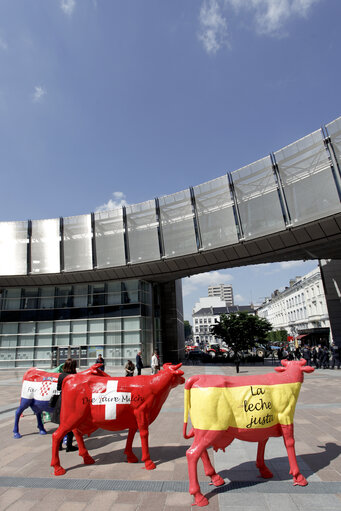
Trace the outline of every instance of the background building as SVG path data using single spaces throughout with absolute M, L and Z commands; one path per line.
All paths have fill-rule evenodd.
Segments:
M 288 287 L 283 291 L 274 291 L 270 297 L 257 310 L 257 314 L 270 322 L 275 330 L 287 329 L 288 335 L 300 341 L 311 345 L 324 344 L 331 342 L 331 335 L 329 317 L 321 274 L 319 266 L 317 268 L 306 275 L 302 277 L 297 277 L 291 280 Z
M 225 302 L 227 306 L 232 305 L 234 304 L 233 295 L 233 289 L 231 284 L 220 284 L 216 285 L 212 285 L 208 287 L 208 296 L 211 297 L 220 297 L 221 300 Z

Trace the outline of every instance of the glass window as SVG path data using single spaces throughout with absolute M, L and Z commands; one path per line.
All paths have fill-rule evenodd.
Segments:
M 165 257 L 174 257 L 186 254 L 197 252 L 197 242 L 194 227 L 194 216 L 189 189 L 180 192 L 160 198 L 159 200 L 162 229 Z
M 34 333 L 35 331 L 35 323 L 33 322 L 29 322 L 25 323 L 20 323 L 19 326 L 19 332 L 23 334 L 28 333 Z
M 73 303 L 72 288 L 71 286 L 63 286 L 56 289 L 56 308 L 72 307 Z
M 39 346 L 51 346 L 52 344 L 52 335 L 48 336 L 47 335 L 41 336 L 38 335 L 36 338 L 36 345 Z
M 92 305 L 94 306 L 105 305 L 106 301 L 105 288 L 105 284 L 97 284 L 92 286 Z
M 125 331 L 132 330 L 139 330 L 140 328 L 140 318 L 127 318 L 123 319 L 123 328 Z
M 51 350 L 49 350 L 45 348 L 36 348 L 35 353 L 35 358 L 38 360 L 51 360 Z
M 28 309 L 36 309 L 38 305 L 38 288 L 24 288 L 22 297 L 23 299 L 23 308 Z
M 146 202 L 134 205 L 130 205 L 126 206 L 128 233 L 130 260 L 130 262 L 135 263 L 160 259 L 160 254 L 158 232 L 158 223 L 156 215 L 155 201 L 151 200 Z
M 65 271 L 75 271 L 92 269 L 92 247 L 91 240 L 92 236 L 91 229 L 91 215 L 82 215 L 78 216 L 68 217 L 64 218 L 64 267 Z
M 34 346 L 34 335 L 23 335 L 18 337 L 18 346 Z
M 14 323 L 3 323 L 2 326 L 2 333 L 5 334 L 17 334 L 18 330 L 18 323 L 12 322 Z
M 40 308 L 44 309 L 45 308 L 54 308 L 54 298 L 55 288 L 53 287 L 42 287 L 40 290 Z
M 80 308 L 89 306 L 88 305 L 88 285 L 75 285 L 73 290 L 74 296 L 74 307 L 80 307 Z
M 87 320 L 80 320 L 76 321 L 73 321 L 72 324 L 72 331 L 76 333 L 83 333 L 87 332 Z
M 111 344 L 120 344 L 122 343 L 122 339 L 121 332 L 116 332 L 118 333 L 107 333 L 106 336 L 106 342 L 108 345 Z
M 116 210 L 100 212 L 95 212 L 95 235 L 96 245 L 97 267 L 100 268 L 104 268 L 112 266 L 121 266 L 126 264 L 124 240 L 123 210 L 121 208 Z
M 120 331 L 122 328 L 121 319 L 108 319 L 106 322 L 106 330 L 109 331 Z
M 89 345 L 93 345 L 100 346 L 104 344 L 104 334 L 102 333 L 90 333 L 89 335 L 88 333 Z
M 55 335 L 55 345 L 60 346 L 68 346 L 69 344 L 69 335 L 68 335 L 58 334 L 60 335 Z
M 17 310 L 21 308 L 21 288 L 15 288 L 13 289 L 7 289 L 5 292 L 5 298 L 3 308 L 5 310 Z
M 108 305 L 117 304 L 121 304 L 122 302 L 121 289 L 121 282 L 109 282 L 107 286 L 108 286 L 108 292 L 107 301 Z
M 55 324 L 55 332 L 58 333 L 69 333 L 70 331 L 70 321 L 56 321 Z
M 123 302 L 126 303 L 135 303 L 139 301 L 139 291 L 138 293 L 139 286 L 139 282 L 136 280 L 132 280 L 130 281 L 126 281 L 122 282 L 123 296 Z
M 55 273 L 60 272 L 60 219 L 46 219 L 44 220 L 36 220 L 32 221 L 31 253 L 32 269 L 32 273 Z
M 0 222 L 0 275 L 25 275 L 27 272 L 27 253 L 28 235 L 27 222 Z
M 92 332 L 104 332 L 104 319 L 99 319 L 101 320 L 89 320 L 89 331 Z
M 87 345 L 87 335 L 86 333 L 78 334 L 73 333 L 71 336 L 71 345 L 76 346 Z

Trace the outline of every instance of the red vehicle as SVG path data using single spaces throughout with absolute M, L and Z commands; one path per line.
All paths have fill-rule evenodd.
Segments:
M 229 349 L 223 347 L 218 344 L 211 344 L 206 347 L 205 352 L 213 359 L 220 357 L 220 358 L 227 359 L 229 358 Z

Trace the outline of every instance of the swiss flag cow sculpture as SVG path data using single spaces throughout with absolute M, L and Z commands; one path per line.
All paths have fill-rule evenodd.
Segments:
M 133 451 L 132 444 L 136 431 L 139 430 L 142 444 L 142 460 L 148 470 L 154 469 L 155 465 L 150 458 L 148 443 L 148 427 L 157 417 L 171 389 L 185 382 L 181 365 L 164 364 L 163 369 L 155 375 L 141 375 L 130 378 L 101 376 L 102 371 L 98 369 L 100 364 L 96 364 L 91 368 L 93 374 L 84 375 L 80 373 L 64 380 L 62 387 L 62 401 L 59 428 L 52 434 L 52 457 L 51 464 L 54 468 L 54 474 L 58 476 L 66 473 L 65 469 L 60 465 L 59 452 L 59 445 L 65 434 L 72 430 L 76 438 L 79 448 L 79 454 L 83 459 L 85 464 L 91 464 L 95 462 L 89 454 L 84 444 L 83 434 L 89 435 L 99 428 L 111 431 L 117 431 L 129 429 L 125 450 L 127 461 L 131 463 L 139 462 Z
M 19 406 L 16 411 L 15 415 L 15 419 L 13 432 L 16 439 L 22 438 L 19 432 L 19 420 L 24 410 L 30 407 L 36 416 L 37 420 L 37 426 L 41 435 L 46 435 L 47 433 L 42 422 L 41 413 L 44 411 L 50 413 L 54 411 L 49 405 L 49 401 L 52 395 L 56 393 L 59 373 L 53 372 L 49 372 L 35 368 L 31 368 L 24 373 L 21 392 L 21 398 Z M 78 374 L 87 374 L 92 373 L 92 368 L 83 371 Z M 106 373 L 101 372 L 104 376 Z
M 189 479 L 189 491 L 194 497 L 195 505 L 206 506 L 209 500 L 201 494 L 197 474 L 197 462 L 200 457 L 203 462 L 205 473 L 216 487 L 223 485 L 224 481 L 215 471 L 208 456 L 207 448 L 212 447 L 216 450 L 226 448 L 235 438 L 258 443 L 256 466 L 264 479 L 274 476 L 266 466 L 264 460 L 265 446 L 269 438 L 283 436 L 289 459 L 290 472 L 293 476 L 294 485 L 304 486 L 309 484 L 299 470 L 296 460 L 293 421 L 295 408 L 303 378 L 303 373 L 310 373 L 315 370 L 306 364 L 305 359 L 298 361 L 281 360 L 282 365 L 274 368 L 280 374 L 270 373 L 265 375 L 237 376 L 198 375 L 187 379 L 185 387 L 184 438 L 194 437 L 194 442 L 187 452 Z M 188 411 L 190 413 L 192 428 L 187 436 Z

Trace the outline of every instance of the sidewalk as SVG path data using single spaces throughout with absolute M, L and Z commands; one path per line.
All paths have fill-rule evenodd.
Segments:
M 0 431 L 2 444 L 0 462 L 0 510 L 23 511 L 27 510 L 102 511 L 114 509 L 118 511 L 187 511 L 191 509 L 192 498 L 188 492 L 187 463 L 185 453 L 192 441 L 182 438 L 183 414 L 183 385 L 172 390 L 157 419 L 151 426 L 149 438 L 151 457 L 158 467 L 152 471 L 146 471 L 141 463 L 129 464 L 125 462 L 124 449 L 127 431 L 118 432 L 96 431 L 85 443 L 96 463 L 86 467 L 76 452 L 61 452 L 61 462 L 67 472 L 64 476 L 55 477 L 50 466 L 51 450 L 51 435 L 56 426 L 50 422 L 45 425 L 49 435 L 42 436 L 37 433 L 36 420 L 29 408 L 20 422 L 21 440 L 13 439 L 14 410 L 19 403 L 23 370 L 0 371 Z M 252 511 L 341 510 L 341 370 L 319 370 L 305 377 L 295 414 L 295 427 L 296 449 L 300 469 L 310 484 L 306 487 L 293 487 L 286 451 L 281 438 L 268 440 L 265 456 L 269 467 L 275 477 L 269 481 L 259 478 L 255 463 L 257 444 L 235 440 L 224 452 L 209 453 L 217 471 L 227 483 L 219 489 L 209 485 L 200 461 L 197 467 L 202 490 L 209 500 L 208 511 Z M 222 365 L 183 366 L 186 378 L 194 374 L 216 374 L 235 375 L 235 367 Z M 273 366 L 241 366 L 240 375 L 273 372 Z M 106 368 L 111 376 L 123 375 L 123 367 Z M 134 443 L 136 455 L 141 458 L 140 440 L 137 433 Z

